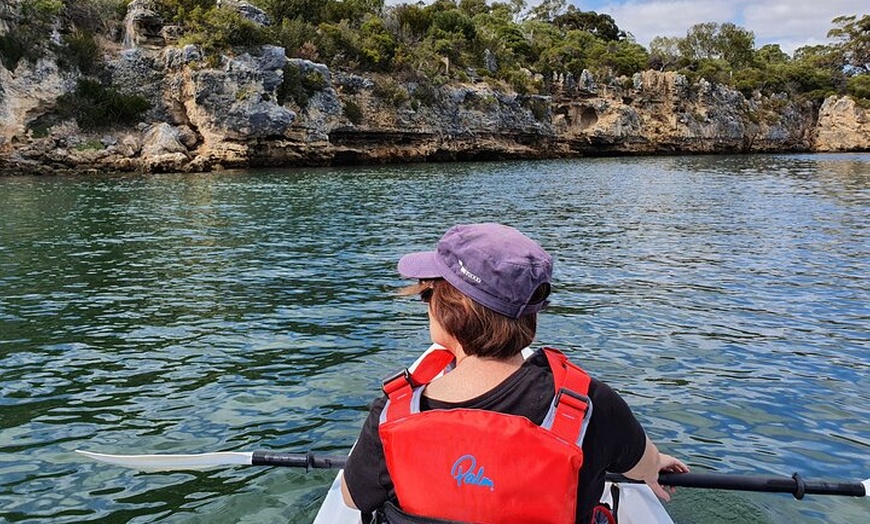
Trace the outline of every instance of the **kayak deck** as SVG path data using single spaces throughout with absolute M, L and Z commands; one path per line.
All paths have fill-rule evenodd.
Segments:
M 664 507 L 649 487 L 644 484 L 619 484 L 619 496 L 618 521 L 622 524 L 674 524 Z M 361 524 L 360 511 L 349 508 L 344 504 L 341 492 L 341 480 L 344 470 L 338 472 L 314 520 L 314 524 Z M 611 494 L 611 483 L 607 481 L 601 501 L 612 505 Z

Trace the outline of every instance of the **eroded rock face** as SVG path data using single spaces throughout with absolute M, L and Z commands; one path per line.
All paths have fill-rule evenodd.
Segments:
M 159 47 L 164 45 L 165 40 L 161 32 L 164 26 L 164 21 L 159 14 L 158 6 L 155 0 L 134 0 L 128 4 L 125 19 L 125 47 L 130 48 L 141 46 Z
M 55 61 L 43 59 L 33 65 L 21 61 L 14 72 L 8 71 L 0 64 L 0 84 L 2 88 L 0 95 L 0 154 L 12 152 L 14 143 L 25 143 L 31 134 L 28 125 L 52 110 L 58 97 L 75 88 L 75 78 L 71 75 L 60 71 Z
M 258 56 L 247 54 L 225 60 L 220 69 L 185 68 L 172 74 L 179 85 L 178 97 L 174 100 L 184 107 L 188 124 L 203 135 L 205 143 L 211 145 L 226 141 L 242 141 L 285 137 L 296 118 L 296 114 L 288 108 L 278 103 L 278 90 L 283 80 L 283 69 L 287 62 L 283 48 L 266 46 Z
M 152 105 L 139 126 L 84 132 L 71 121 L 33 125 L 51 113 L 58 97 L 75 89 L 76 75 L 60 72 L 52 60 L 20 65 L 13 73 L 0 67 L 0 173 L 53 172 L 59 169 L 79 170 L 202 171 L 232 167 L 307 165 L 552 157 L 573 155 L 785 151 L 868 149 L 868 113 L 846 98 L 827 99 L 817 121 L 811 105 L 794 103 L 784 96 L 744 98 L 738 91 L 704 81 L 691 85 L 682 74 L 647 71 L 628 78 L 594 78 L 587 70 L 578 78 L 558 78 L 553 96 L 523 96 L 494 89 L 482 82 L 434 87 L 412 83 L 400 83 L 386 75 L 367 76 L 330 70 L 326 65 L 299 59 L 288 59 L 283 48 L 266 45 L 255 52 L 206 60 L 198 47 L 191 45 L 127 48 L 107 64 L 114 90 L 145 97 Z M 136 0 L 136 12 L 147 13 L 149 0 Z M 158 32 L 165 39 L 168 33 L 163 26 Z
M 829 152 L 840 151 L 870 150 L 870 111 L 859 106 L 850 97 L 841 97 L 831 96 L 824 101 L 819 112 L 816 146 L 817 151 Z

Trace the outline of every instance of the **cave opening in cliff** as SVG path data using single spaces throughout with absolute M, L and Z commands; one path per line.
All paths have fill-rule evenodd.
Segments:
M 598 116 L 597 112 L 594 108 L 586 106 L 581 110 L 580 119 L 580 127 L 584 129 L 596 124 L 598 120 Z

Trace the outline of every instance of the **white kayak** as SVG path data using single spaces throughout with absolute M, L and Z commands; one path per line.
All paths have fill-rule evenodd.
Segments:
M 622 483 L 618 485 L 619 491 L 619 498 L 617 519 L 620 524 L 674 524 L 664 507 L 649 487 L 644 484 Z M 341 492 L 341 480 L 344 470 L 339 470 L 316 516 L 313 524 L 361 524 L 360 511 L 348 507 L 344 504 Z M 611 482 L 606 482 L 601 500 L 612 506 L 611 491 Z M 433 344 L 410 368 L 411 372 L 428 352 L 439 347 Z M 533 353 L 528 347 L 523 353 L 526 358 Z
M 675 524 L 661 503 L 649 487 L 644 484 L 619 484 L 619 500 L 617 520 L 620 524 Z M 314 524 L 361 524 L 360 511 L 348 508 L 343 501 L 340 488 L 342 471 L 339 471 L 328 492 L 324 501 L 315 517 Z M 604 495 L 601 500 L 612 505 L 611 494 L 611 483 L 605 483 Z

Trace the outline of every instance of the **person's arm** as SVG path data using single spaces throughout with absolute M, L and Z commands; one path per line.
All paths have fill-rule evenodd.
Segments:
M 644 453 L 637 464 L 628 471 L 623 474 L 627 477 L 636 480 L 642 480 L 661 498 L 666 501 L 670 501 L 670 494 L 674 489 L 667 490 L 658 483 L 658 476 L 660 472 L 679 472 L 684 473 L 689 471 L 688 466 L 678 459 L 669 455 L 660 452 L 652 441 L 647 436 Z
M 370 513 L 379 508 L 392 496 L 392 485 L 386 465 L 383 447 L 379 435 L 379 424 L 380 414 L 386 403 L 386 397 L 381 397 L 373 402 L 371 410 L 362 428 L 359 436 L 349 456 L 341 477 L 341 489 L 343 501 L 348 507 L 358 509 L 365 514 Z
M 343 500 L 346 506 L 352 509 L 358 509 L 350 494 L 344 475 L 342 475 L 341 480 L 341 491 Z

